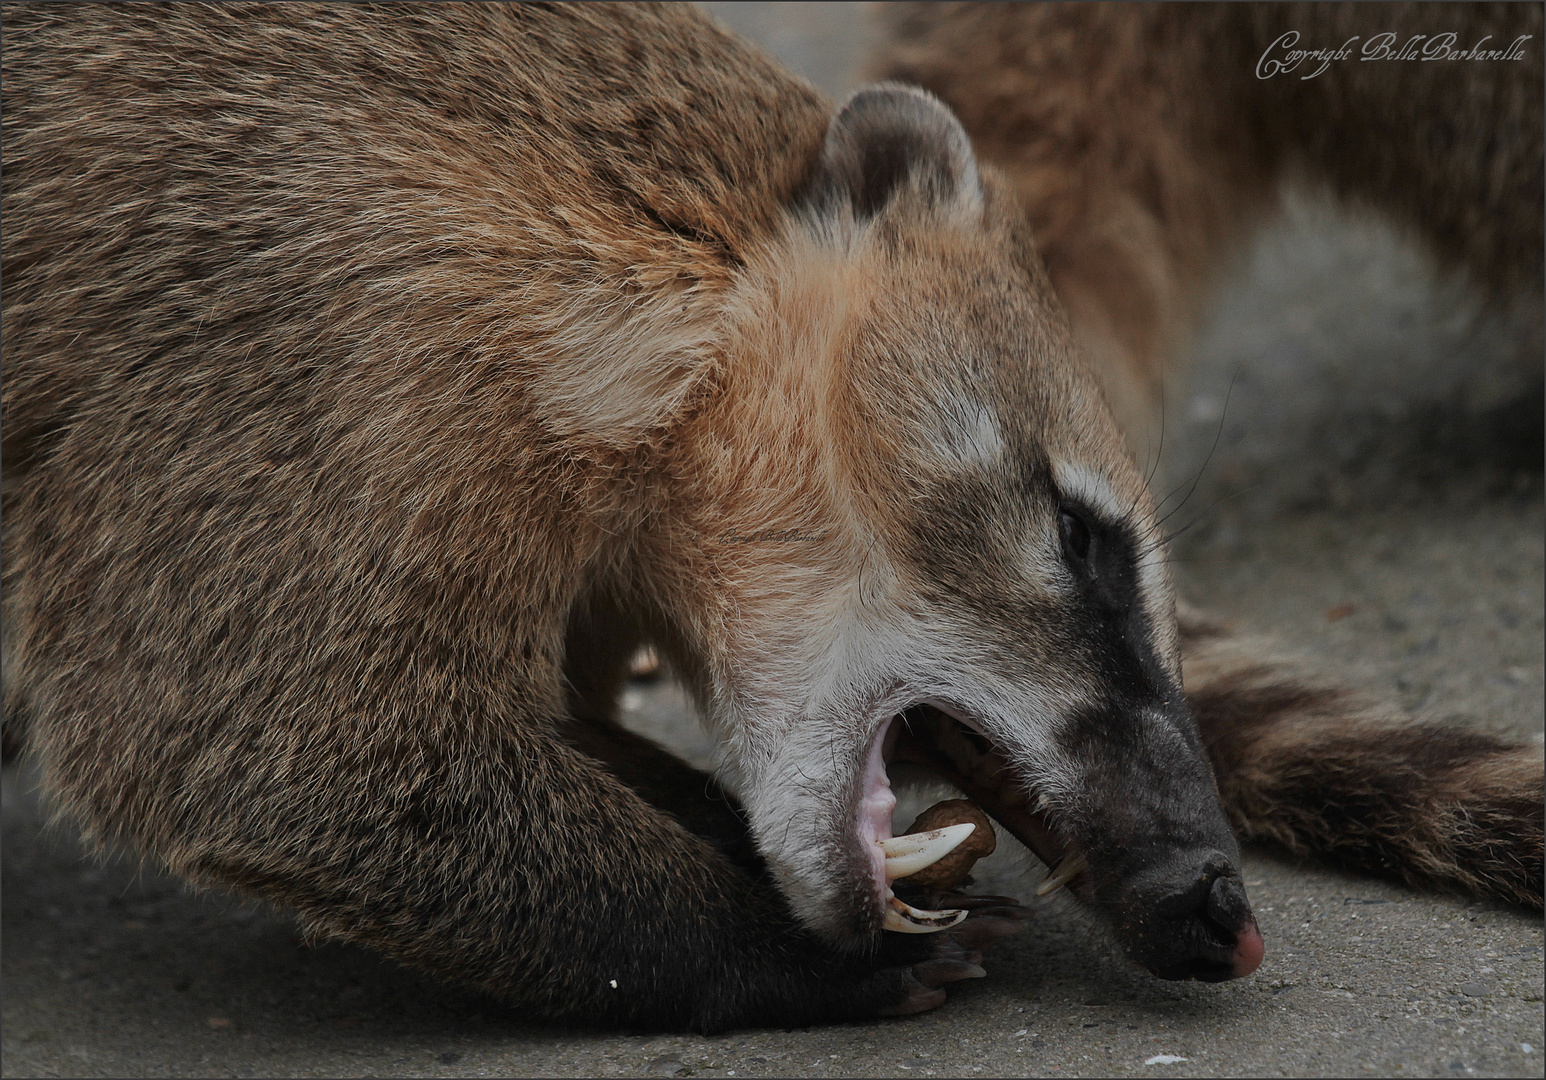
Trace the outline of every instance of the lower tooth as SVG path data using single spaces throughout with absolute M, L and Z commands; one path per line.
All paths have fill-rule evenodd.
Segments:
M 1083 856 L 1076 855 L 1065 859 L 1054 865 L 1045 881 L 1036 889 L 1035 896 L 1040 897 L 1048 895 L 1065 886 L 1075 877 L 1089 867 Z
M 923 910 L 914 908 L 892 895 L 888 899 L 883 928 L 894 932 L 917 934 L 939 932 L 954 926 L 967 917 L 966 910 L 953 909 L 941 911 Z

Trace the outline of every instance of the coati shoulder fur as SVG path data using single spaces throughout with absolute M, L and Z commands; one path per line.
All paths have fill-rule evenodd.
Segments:
M 1087 372 L 1074 358 L 1014 201 L 976 163 L 957 121 L 930 96 L 898 86 L 869 88 L 839 110 L 687 7 L 614 5 L 72 7 L 5 8 L 5 648 L 8 727 L 20 725 L 55 802 L 97 843 L 127 845 L 187 877 L 290 907 L 313 933 L 348 938 L 553 1018 L 672 1027 L 786 1024 L 932 1008 L 1021 915 L 1010 900 L 951 896 L 917 909 L 892 892 L 888 763 L 901 749 L 985 780 L 981 798 L 1051 862 L 1075 847 L 1090 868 L 1070 885 L 1115 914 L 1137 960 L 1170 977 L 1230 978 L 1262 956 L 1230 833 L 1183 699 L 1164 561 L 1146 543 L 1154 509 Z M 723 747 L 734 795 L 614 724 L 615 694 L 639 639 L 657 641 L 690 686 Z M 1164 843 L 1138 844 L 1088 792 L 1112 769 L 1148 777 L 1143 821 Z M 1081 726 L 1109 713 L 1131 717 L 1123 747 L 1088 745 Z

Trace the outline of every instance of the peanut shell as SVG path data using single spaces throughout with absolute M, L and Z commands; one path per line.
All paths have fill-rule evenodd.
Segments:
M 939 861 L 901 880 L 926 888 L 948 891 L 963 883 L 977 860 L 993 852 L 996 846 L 996 838 L 987 814 L 973 802 L 962 798 L 939 802 L 921 813 L 904 835 L 933 830 L 960 823 L 970 822 L 978 826 L 956 849 Z

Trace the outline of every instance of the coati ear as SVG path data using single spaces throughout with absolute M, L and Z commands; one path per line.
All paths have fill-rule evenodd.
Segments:
M 982 197 L 974 151 L 960 122 L 940 100 L 921 89 L 896 83 L 879 83 L 856 90 L 838 111 L 829 127 L 818 168 L 809 188 L 811 205 L 823 214 L 841 214 L 846 206 L 856 221 L 877 217 L 900 191 L 912 188 L 928 206 L 949 216 L 974 215 L 980 210 Z

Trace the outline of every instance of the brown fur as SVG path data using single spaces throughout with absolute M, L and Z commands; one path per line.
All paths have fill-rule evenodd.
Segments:
M 712 379 L 709 351 L 696 346 L 739 261 L 751 258 L 810 167 L 831 111 L 820 97 L 701 21 L 650 8 L 462 9 L 449 36 L 443 13 L 424 8 L 373 19 L 357 8 L 112 10 L 76 26 L 76 10 L 5 8 L 5 615 L 9 711 L 24 706 L 48 785 L 97 842 L 126 842 L 195 881 L 233 886 L 298 910 L 310 930 L 364 941 L 435 973 L 505 993 L 547 1013 L 690 1023 L 679 1003 L 626 1000 L 590 974 L 606 968 L 609 940 L 693 894 L 703 905 L 670 934 L 691 967 L 704 911 L 731 907 L 767 917 L 764 951 L 785 923 L 766 892 L 564 738 L 566 619 L 592 583 L 611 579 L 662 503 L 658 431 Z M 583 84 L 513 67 L 503 43 L 515 35 L 621 94 L 567 96 Z M 576 358 L 600 352 L 623 393 L 577 395 L 563 382 Z M 627 892 L 608 897 L 594 867 L 612 866 Z M 618 981 L 638 988 L 651 978 L 619 958 Z M 261 42 L 233 29 L 252 18 L 268 24 Z M 596 646 L 619 665 L 632 639 Z M 211 110 L 198 124 L 184 122 L 193 97 Z M 267 115 L 218 103 L 248 104 L 260 86 Z M 93 123 L 89 100 L 122 103 Z
M 975 657 L 986 627 L 1015 646 L 989 649 L 973 677 L 1063 695 L 1058 708 L 1145 718 L 1176 701 L 1177 649 L 1163 561 L 1149 557 L 1154 508 L 1060 316 L 1011 189 L 990 169 L 979 179 L 962 131 L 932 98 L 884 87 L 834 119 L 829 103 L 689 10 L 666 6 L 60 7 L 5 7 L 4 609 L 7 716 L 25 716 L 48 790 L 98 844 L 125 843 L 196 882 L 229 886 L 295 909 L 309 930 L 350 939 L 553 1017 L 700 1028 L 864 1016 L 932 1007 L 1015 913 L 979 905 L 951 937 L 881 935 L 870 852 L 827 874 L 814 900 L 746 824 L 773 785 L 742 789 L 748 806 L 611 722 L 617 685 L 639 640 L 659 642 L 743 765 L 777 761 L 785 722 L 813 741 L 839 729 L 864 746 L 856 708 L 790 717 L 827 656 L 949 617 L 974 631 L 952 646 Z M 1144 738 L 1094 746 L 1090 767 L 1144 779 L 1118 819 L 1207 861 L 1148 868 L 1138 855 L 1083 887 L 1114 897 L 1139 871 L 1204 903 L 1164 913 L 1137 892 L 1129 922 L 1167 971 L 1227 978 L 1252 924 L 1225 823 L 1184 709 L 1173 708 L 1163 754 Z M 1059 546 L 1058 462 L 1076 464 L 1109 503 L 1090 567 Z M 937 411 L 960 394 L 998 420 L 1000 452 L 974 470 L 940 450 Z M 1058 806 L 1061 825 L 1126 848 L 1094 796 Z M 735 531 L 814 533 L 820 544 L 743 544 Z M 1038 558 L 1062 589 L 1036 592 Z M 807 796 L 801 824 L 829 812 Z
M 1540 748 L 1516 744 L 1456 726 L 1418 721 L 1331 683 L 1275 655 L 1269 643 L 1222 633 L 1185 633 L 1188 694 L 1217 773 L 1221 795 L 1240 835 L 1416 884 L 1487 896 L 1537 909 L 1542 906 L 1545 782 Z
M 1269 215 L 1279 179 L 1292 174 L 1329 184 L 1344 197 L 1388 210 L 1421 232 L 1449 264 L 1461 266 L 1496 301 L 1524 300 L 1539 317 L 1543 240 L 1543 16 L 1539 4 L 1223 4 L 897 3 L 884 6 L 889 40 L 870 66 L 874 76 L 914 82 L 939 95 L 960 116 L 981 156 L 1009 172 L 1027 209 L 1056 290 L 1069 312 L 1080 347 L 1102 367 L 1109 396 L 1125 428 L 1140 438 L 1154 420 L 1163 374 L 1187 339 L 1212 272 Z M 1399 40 L 1453 29 L 1462 49 L 1492 33 L 1488 47 L 1504 48 L 1521 34 L 1529 34 L 1524 61 L 1388 62 L 1337 61 L 1314 79 L 1302 79 L 1314 66 L 1266 79 L 1256 78 L 1257 59 L 1287 30 L 1298 30 L 1300 48 L 1333 48 L 1391 30 Z

